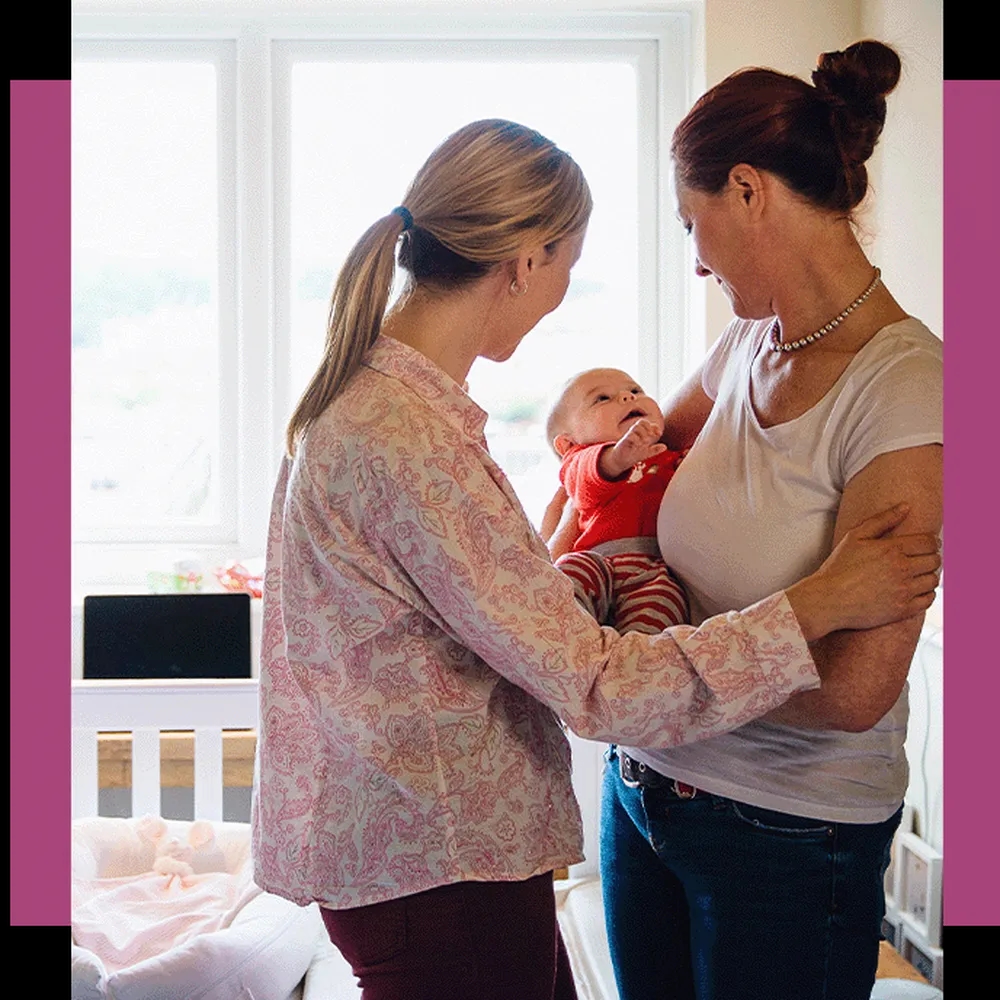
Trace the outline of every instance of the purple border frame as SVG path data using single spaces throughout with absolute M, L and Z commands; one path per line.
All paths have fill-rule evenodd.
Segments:
M 1000 552 L 997 542 L 997 460 L 1000 454 L 995 431 L 998 421 L 992 407 L 1000 395 L 1000 325 L 996 305 L 1000 201 L 995 176 L 1000 156 L 1000 81 L 944 81 L 944 312 L 945 334 L 945 488 L 946 560 L 944 716 L 945 889 L 944 916 L 946 925 L 1000 924 L 1000 861 L 994 841 L 1000 834 L 1000 796 L 996 793 L 997 708 L 1000 703 L 1000 655 L 985 626 L 997 612 L 993 595 Z
M 70 82 L 62 81 L 11 81 L 10 135 L 11 427 L 11 571 L 10 778 L 11 800 L 11 925 L 70 924 L 70 674 L 67 670 L 71 648 L 70 505 Z

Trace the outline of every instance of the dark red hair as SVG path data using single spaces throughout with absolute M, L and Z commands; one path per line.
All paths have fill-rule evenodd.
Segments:
M 809 84 L 799 78 L 768 69 L 752 68 L 736 72 L 703 94 L 674 131 L 671 150 L 677 179 L 683 186 L 713 194 L 725 187 L 732 167 L 741 162 L 773 173 L 815 206 L 847 214 L 863 200 L 869 186 L 866 165 L 884 126 L 887 96 L 899 81 L 901 66 L 897 52 L 883 43 L 867 40 L 854 43 L 844 51 L 823 54 Z

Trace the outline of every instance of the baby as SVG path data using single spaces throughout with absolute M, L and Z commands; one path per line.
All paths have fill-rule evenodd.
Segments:
M 688 620 L 687 598 L 660 558 L 656 536 L 656 521 L 662 495 L 682 456 L 660 443 L 665 423 L 659 405 L 625 372 L 604 368 L 587 370 L 571 379 L 554 404 L 546 425 L 547 438 L 561 459 L 560 480 L 578 513 L 580 532 L 572 551 L 556 559 L 556 565 L 572 579 L 578 600 L 603 624 L 613 625 L 620 632 L 632 630 L 653 633 Z

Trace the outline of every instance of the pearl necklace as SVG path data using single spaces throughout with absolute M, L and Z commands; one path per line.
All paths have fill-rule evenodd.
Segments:
M 874 278 L 864 292 L 836 317 L 824 326 L 807 336 L 791 342 L 783 343 L 780 338 L 780 321 L 776 318 L 770 330 L 770 349 L 775 352 L 797 350 L 816 341 L 835 328 L 868 298 L 880 283 L 881 279 L 880 269 L 876 267 L 874 271 Z

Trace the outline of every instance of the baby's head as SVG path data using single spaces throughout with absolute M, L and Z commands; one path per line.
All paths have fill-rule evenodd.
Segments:
M 585 371 L 573 377 L 564 387 L 552 408 L 546 424 L 546 438 L 561 457 L 574 445 L 587 445 L 618 441 L 639 418 L 645 418 L 657 425 L 662 433 L 664 421 L 658 405 L 630 375 L 618 369 L 598 368 Z

